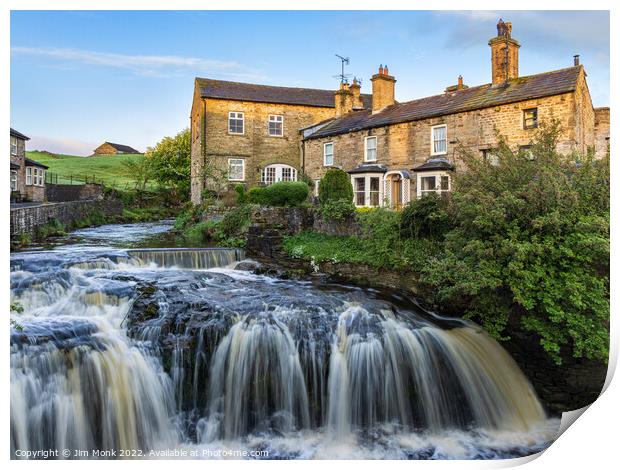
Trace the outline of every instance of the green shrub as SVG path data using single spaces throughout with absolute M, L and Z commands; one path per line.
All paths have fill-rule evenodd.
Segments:
M 238 184 L 234 187 L 235 193 L 236 191 L 237 196 L 236 200 L 237 204 L 245 204 L 247 201 L 247 195 L 245 187 L 243 184 Z
M 344 199 L 344 200 L 353 201 L 353 189 L 350 181 L 350 177 L 347 173 L 340 169 L 332 168 L 327 171 L 321 180 L 319 186 L 319 201 L 321 205 L 329 201 Z
M 200 222 L 193 225 L 183 232 L 183 237 L 188 241 L 193 244 L 199 245 L 212 239 L 218 227 L 218 223 L 214 221 L 209 221 L 205 222 Z
M 244 235 L 247 231 L 250 224 L 251 208 L 250 206 L 245 205 L 233 209 L 226 213 L 219 224 L 219 229 L 225 237 L 229 238 Z
M 55 218 L 51 218 L 48 223 L 42 226 L 37 229 L 37 238 L 42 240 L 49 237 L 58 236 L 62 236 L 66 235 L 66 227 L 59 220 Z
M 246 202 L 252 204 L 267 205 L 267 200 L 265 192 L 265 188 L 261 187 L 251 187 L 246 193 Z
M 322 217 L 327 220 L 342 221 L 351 218 L 355 213 L 356 208 L 352 201 L 353 200 L 339 199 L 325 202 L 321 205 L 319 210 Z
M 287 182 L 283 181 L 261 188 L 258 187 L 250 188 L 247 193 L 246 202 L 255 204 L 280 207 L 285 206 L 293 207 L 301 205 L 308 198 L 309 188 L 307 184 L 303 182 Z
M 431 193 L 408 204 L 402 212 L 402 217 L 400 229 L 403 236 L 414 238 L 424 237 L 428 238 L 441 239 L 450 227 L 450 218 L 446 210 L 447 202 L 446 200 L 447 196 L 441 196 Z

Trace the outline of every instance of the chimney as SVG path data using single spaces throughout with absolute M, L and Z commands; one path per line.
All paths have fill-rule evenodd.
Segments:
M 352 95 L 352 106 L 354 110 L 359 109 L 363 109 L 364 106 L 361 97 L 361 86 L 358 80 L 354 78 L 350 88 Z
M 491 39 L 488 44 L 491 48 L 492 60 L 492 85 L 501 85 L 510 80 L 518 78 L 518 51 L 520 47 L 520 43 L 511 37 L 512 29 L 512 23 L 503 21 L 501 18 L 497 25 L 497 36 Z
M 463 90 L 468 88 L 468 86 L 463 83 L 463 79 L 462 75 L 459 75 L 457 80 L 457 84 L 456 85 L 452 85 L 445 88 L 445 93 L 451 93 L 456 91 Z
M 349 86 L 349 84 L 345 82 L 341 82 L 339 90 L 335 92 L 335 105 L 336 117 L 339 117 L 352 111 L 354 101 L 353 97 L 353 93 Z
M 459 75 L 458 77 L 457 86 L 457 90 L 459 90 L 463 89 L 463 79 L 462 75 Z
M 386 67 L 380 66 L 378 73 L 372 76 L 371 80 L 372 84 L 372 112 L 375 113 L 380 111 L 386 107 L 395 104 L 395 96 L 394 92 L 396 79 L 392 76 L 388 74 L 388 68 L 386 64 Z
M 579 56 L 578 54 L 573 56 L 574 60 L 574 66 L 579 66 L 580 64 L 580 54 Z

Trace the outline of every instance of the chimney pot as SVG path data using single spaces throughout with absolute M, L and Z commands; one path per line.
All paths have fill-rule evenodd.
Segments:
M 385 75 L 389 75 L 388 71 L 388 67 L 386 64 L 384 67 L 384 73 Z
M 457 89 L 459 89 L 459 90 L 463 88 L 463 79 L 462 75 L 459 75 L 458 78 L 458 82 Z
M 576 66 L 580 65 L 580 56 L 581 55 L 577 54 L 573 56 L 574 60 L 574 66 Z
M 379 68 L 379 72 L 378 70 L 379 75 L 383 75 L 384 73 L 383 65 L 381 64 Z

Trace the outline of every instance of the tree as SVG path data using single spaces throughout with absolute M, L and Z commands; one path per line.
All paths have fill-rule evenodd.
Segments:
M 134 181 L 135 189 L 142 191 L 145 190 L 148 183 L 153 177 L 153 169 L 152 160 L 146 157 L 140 158 L 131 158 L 123 161 L 124 172 L 127 177 Z
M 148 147 L 145 157 L 149 159 L 152 170 L 153 179 L 157 181 L 160 185 L 172 189 L 184 196 L 189 195 L 190 181 L 190 167 L 191 163 L 190 148 L 190 130 L 186 128 L 173 137 L 165 137 L 152 148 Z
M 609 157 L 596 162 L 591 152 L 586 155 L 561 155 L 556 150 L 559 125 L 555 122 L 542 128 L 532 143 L 531 153 L 513 152 L 501 137 L 497 143 L 497 166 L 483 161 L 475 154 L 462 150 L 460 155 L 466 169 L 454 176 L 454 191 L 446 208 L 454 227 L 445 235 L 444 252 L 430 263 L 422 276 L 435 290 L 438 301 L 449 301 L 460 304 L 468 316 L 476 319 L 497 338 L 504 337 L 508 324 L 515 325 L 539 335 L 541 347 L 557 362 L 561 362 L 562 350 L 571 352 L 573 356 L 607 361 L 609 345 L 609 189 Z
M 319 202 L 323 204 L 329 201 L 345 200 L 352 201 L 353 199 L 353 191 L 349 175 L 342 170 L 334 168 L 327 170 L 327 171 L 321 180 L 319 186 Z

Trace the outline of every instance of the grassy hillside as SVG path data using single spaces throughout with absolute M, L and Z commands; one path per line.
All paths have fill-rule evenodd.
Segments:
M 53 178 L 53 182 L 56 183 L 56 174 L 59 184 L 81 184 L 86 180 L 91 181 L 102 182 L 108 186 L 124 189 L 133 187 L 134 183 L 127 175 L 127 171 L 123 163 L 128 160 L 137 160 L 145 158 L 142 154 L 134 155 L 100 156 L 84 157 L 37 151 L 28 151 L 25 156 L 48 166 L 48 178 Z

